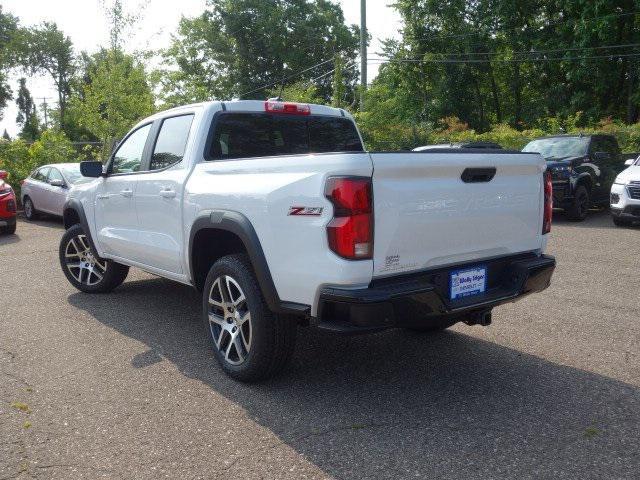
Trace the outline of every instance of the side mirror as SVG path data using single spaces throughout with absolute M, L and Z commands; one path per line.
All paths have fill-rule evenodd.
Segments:
M 80 164 L 80 172 L 84 177 L 97 178 L 103 176 L 103 167 L 102 162 L 98 161 L 81 161 Z
M 594 152 L 594 159 L 598 161 L 605 162 L 610 161 L 611 159 L 611 154 L 607 152 L 598 151 L 600 152 Z
M 3 180 L 7 178 L 8 176 L 8 172 L 3 170 L 0 170 L 0 180 Z
M 625 162 L 625 166 L 630 166 L 634 164 L 635 160 L 636 159 L 627 159 Z
M 66 185 L 64 181 L 59 179 L 53 179 L 49 184 L 54 187 L 58 187 L 62 188 L 66 187 Z

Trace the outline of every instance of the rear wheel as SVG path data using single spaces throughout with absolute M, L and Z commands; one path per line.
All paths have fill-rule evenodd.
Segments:
M 88 293 L 103 293 L 110 292 L 124 281 L 128 273 L 129 267 L 120 264 L 113 261 L 100 258 L 93 254 L 83 228 L 79 225 L 73 225 L 62 237 L 59 249 L 59 257 L 62 269 L 66 277 L 73 286 L 79 290 Z
M 38 213 L 34 205 L 32 200 L 27 196 L 25 196 L 24 201 L 24 213 L 27 220 L 34 220 L 38 217 Z
M 576 189 L 574 198 L 570 207 L 566 209 L 567 218 L 572 221 L 583 221 L 586 217 L 591 202 L 589 192 L 585 186 L 579 185 Z
M 206 333 L 209 338 L 218 362 L 226 373 L 237 380 L 248 382 L 263 380 L 276 375 L 287 365 L 294 351 L 297 326 L 295 319 L 286 316 L 276 315 L 269 310 L 256 279 L 248 257 L 240 253 L 220 258 L 211 268 L 207 277 L 203 293 L 203 319 Z

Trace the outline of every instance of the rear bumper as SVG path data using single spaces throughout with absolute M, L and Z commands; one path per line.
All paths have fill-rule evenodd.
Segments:
M 548 287 L 556 264 L 554 256 L 526 254 L 463 265 L 458 265 L 422 273 L 373 281 L 366 289 L 352 290 L 334 287 L 324 288 L 321 292 L 316 323 L 318 327 L 343 333 L 356 333 L 395 327 L 428 326 L 430 322 L 439 322 L 445 317 L 455 321 L 461 321 L 488 312 L 497 305 L 515 301 L 531 293 L 542 291 Z M 487 290 L 482 294 L 455 300 L 449 300 L 449 272 L 467 266 L 471 267 L 479 264 L 485 265 L 487 269 Z
M 7 218 L 3 217 L 0 216 L 0 227 L 13 226 L 16 222 L 16 217 L 15 215 Z

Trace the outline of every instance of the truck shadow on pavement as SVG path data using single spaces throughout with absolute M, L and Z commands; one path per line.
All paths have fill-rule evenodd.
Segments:
M 581 222 L 570 221 L 562 211 L 554 211 L 552 223 L 552 235 L 553 233 L 553 226 L 558 225 L 581 228 L 592 228 L 605 229 L 609 228 L 614 229 L 623 229 L 627 228 L 640 230 L 640 222 L 635 222 L 633 226 L 627 227 L 618 227 L 613 224 L 610 213 L 608 209 L 601 209 L 597 210 L 590 210 L 585 220 Z
M 192 289 L 159 279 L 127 282 L 109 296 L 70 294 L 69 302 L 118 332 L 146 344 L 150 350 L 131 359 L 133 368 L 142 368 L 164 359 L 175 364 L 182 374 L 202 382 L 243 408 L 252 420 L 272 431 L 283 442 L 329 475 L 339 478 L 498 478 L 542 478 L 546 477 L 597 478 L 632 478 L 640 469 L 640 389 L 610 378 L 549 362 L 540 358 L 456 332 L 422 335 L 396 330 L 367 336 L 341 337 L 310 329 L 300 329 L 293 365 L 278 379 L 258 385 L 242 385 L 227 378 L 216 365 L 200 322 L 200 296 Z M 254 456 L 266 455 L 274 445 L 257 445 Z M 215 412 L 202 411 L 202 422 L 215 422 Z

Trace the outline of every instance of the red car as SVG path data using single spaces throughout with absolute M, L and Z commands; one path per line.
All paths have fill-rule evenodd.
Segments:
M 9 174 L 5 171 L 0 170 L 0 233 L 12 234 L 15 233 L 16 227 L 16 197 L 12 188 L 5 180 Z

